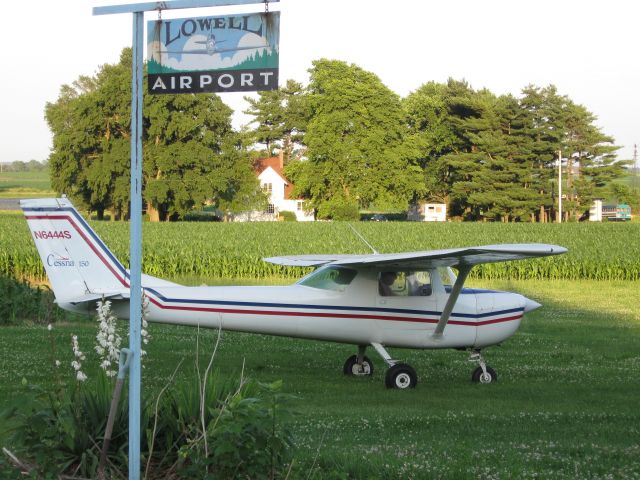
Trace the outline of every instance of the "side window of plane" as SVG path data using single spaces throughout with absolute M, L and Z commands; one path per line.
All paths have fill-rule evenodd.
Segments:
M 328 267 L 323 267 L 313 272 L 302 279 L 297 283 L 300 285 L 327 290 L 343 291 L 353 280 L 358 272 L 352 269 L 334 266 L 326 266 Z
M 388 271 L 384 271 L 379 273 L 379 292 L 380 296 L 406 296 L 406 282 L 404 276 L 404 272 Z
M 379 294 L 382 296 L 428 296 L 432 294 L 431 279 L 428 271 L 411 271 L 407 272 L 389 271 L 385 271 L 379 273 Z
M 407 282 L 409 294 L 411 296 L 430 296 L 432 293 L 431 277 L 429 271 L 417 271 L 413 272 L 407 272 Z

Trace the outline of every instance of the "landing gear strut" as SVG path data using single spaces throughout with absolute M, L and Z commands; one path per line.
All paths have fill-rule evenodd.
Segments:
M 385 386 L 388 388 L 395 388 L 400 389 L 415 388 L 417 381 L 417 375 L 414 369 L 410 365 L 402 363 L 398 363 L 387 370 L 385 377 Z
M 385 375 L 385 386 L 388 388 L 395 388 L 400 389 L 415 388 L 418 379 L 415 370 L 409 365 L 404 363 L 400 363 L 390 357 L 390 355 L 382 345 L 378 343 L 372 343 L 372 345 L 384 360 L 389 367 Z
M 480 350 L 472 350 L 469 359 L 470 362 L 478 363 L 479 366 L 473 371 L 472 376 L 472 382 L 486 384 L 493 383 L 497 381 L 497 374 L 494 369 L 487 365 L 482 355 Z

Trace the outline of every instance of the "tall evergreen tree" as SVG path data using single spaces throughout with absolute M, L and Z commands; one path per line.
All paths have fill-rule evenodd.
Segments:
M 275 90 L 258 92 L 258 99 L 244 97 L 249 104 L 249 108 L 243 112 L 254 117 L 255 129 L 250 132 L 255 142 L 264 144 L 267 156 L 272 156 L 276 154 L 276 149 L 282 150 L 284 155 L 284 163 L 288 164 L 290 159 L 294 157 L 297 150 L 299 157 L 304 149 L 302 145 L 303 138 L 309 118 L 309 112 L 306 101 L 305 90 L 301 84 L 292 80 L 288 80 L 285 86 Z
M 557 159 L 560 149 L 568 160 L 565 169 L 565 192 L 570 200 L 566 203 L 576 218 L 591 201 L 596 191 L 621 173 L 623 162 L 616 162 L 611 138 L 602 134 L 594 124 L 594 115 L 559 94 L 554 86 L 543 88 L 529 86 L 524 89 L 522 98 L 518 100 L 511 96 L 497 97 L 487 90 L 475 91 L 466 83 L 450 79 L 446 84 L 426 83 L 402 102 L 409 118 L 409 138 L 418 152 L 419 162 L 423 168 L 427 192 L 426 197 L 448 202 L 451 214 L 470 219 L 485 219 L 550 221 L 557 198 Z

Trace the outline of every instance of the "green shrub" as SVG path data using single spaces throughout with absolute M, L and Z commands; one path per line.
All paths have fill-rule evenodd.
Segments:
M 279 214 L 283 221 L 292 222 L 298 221 L 297 220 L 297 218 L 294 212 L 290 211 L 281 211 Z
M 46 325 L 70 316 L 54 304 L 54 295 L 47 286 L 31 286 L 25 281 L 20 281 L 0 275 L 0 310 L 0 325 L 18 324 L 27 321 Z
M 144 435 L 142 439 L 141 454 L 144 469 L 148 462 L 147 479 L 165 479 L 169 470 L 180 478 L 276 478 L 283 472 L 291 458 L 292 446 L 291 434 L 283 424 L 289 415 L 285 402 L 288 397 L 279 393 L 281 383 L 263 384 L 247 380 L 239 381 L 222 380 L 216 373 L 208 375 L 204 397 L 204 432 L 202 426 L 200 387 L 195 375 L 187 381 L 172 386 L 159 398 L 148 398 L 143 402 L 142 421 Z M 56 478 L 60 474 L 96 478 L 113 385 L 101 371 L 96 381 L 67 384 L 57 380 L 52 391 L 30 386 L 26 395 L 3 413 L 5 419 L 11 418 L 13 425 L 9 441 L 20 459 L 33 466 L 38 478 Z M 126 478 L 128 443 L 128 414 L 125 393 L 119 405 L 108 456 L 107 478 Z

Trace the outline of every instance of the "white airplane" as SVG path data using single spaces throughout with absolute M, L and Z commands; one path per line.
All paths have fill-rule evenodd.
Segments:
M 519 294 L 489 290 L 462 288 L 473 265 L 562 254 L 568 250 L 560 246 L 540 244 L 511 244 L 389 254 L 339 255 L 308 255 L 265 258 L 269 262 L 282 265 L 320 267 L 291 286 L 258 286 L 188 287 L 146 275 L 142 275 L 142 286 L 149 303 L 148 321 L 347 343 L 357 346 L 357 353 L 346 360 L 343 370 L 346 375 L 363 376 L 372 375 L 374 366 L 364 351 L 371 345 L 388 366 L 384 381 L 387 387 L 402 389 L 416 387 L 417 375 L 411 366 L 393 359 L 387 351 L 389 347 L 424 349 L 456 348 L 471 351 L 470 359 L 478 364 L 472 376 L 474 382 L 489 383 L 497 380 L 496 372 L 486 364 L 481 352 L 483 348 L 503 342 L 516 332 L 525 313 L 538 308 L 540 304 Z M 21 205 L 59 306 L 74 312 L 93 313 L 96 300 L 108 298 L 113 301 L 114 313 L 120 318 L 129 318 L 129 273 L 66 198 L 21 200 Z M 457 277 L 451 267 L 458 269 Z
M 211 56 L 218 53 L 233 52 L 243 50 L 248 50 L 262 48 L 268 48 L 270 45 L 262 45 L 225 48 L 219 48 L 218 45 L 227 41 L 225 40 L 216 40 L 215 35 L 210 32 L 207 36 L 206 40 L 199 40 L 194 42 L 197 44 L 204 45 L 204 48 L 198 49 L 167 51 L 162 51 L 158 50 L 158 54 L 183 54 L 181 55 L 190 54 L 205 54 Z

